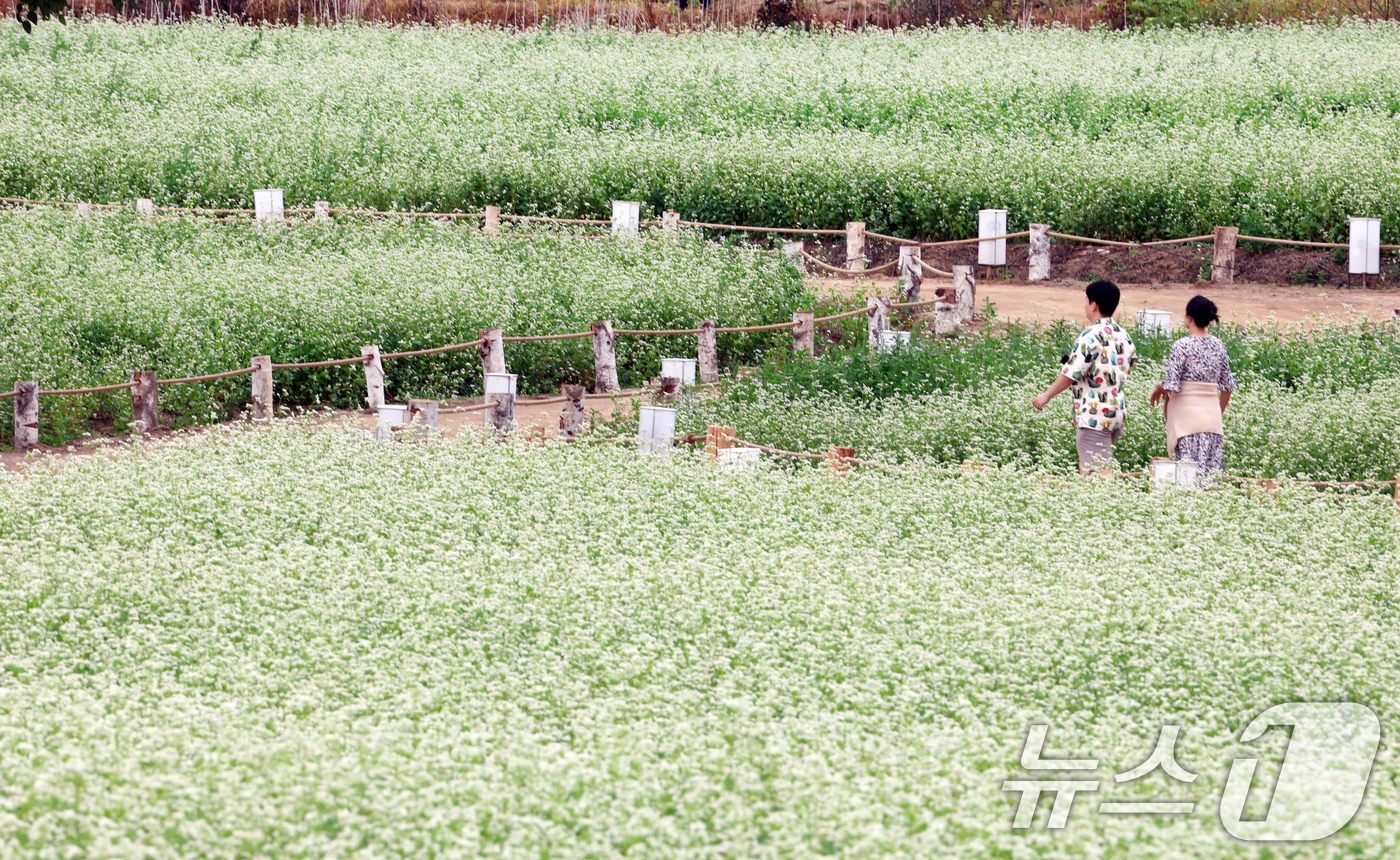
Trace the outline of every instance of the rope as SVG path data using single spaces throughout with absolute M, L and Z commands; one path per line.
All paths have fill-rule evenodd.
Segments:
M 530 221 L 577 225 L 611 226 L 612 220 L 567 218 L 558 218 L 547 216 L 539 216 L 504 214 L 500 216 L 502 221 L 510 220 L 519 221 Z
M 862 314 L 869 314 L 874 309 L 868 307 L 854 310 L 826 317 L 813 319 L 813 324 L 834 321 L 856 316 Z
M 358 363 L 364 363 L 372 360 L 373 356 L 362 355 L 351 358 L 308 362 L 284 363 L 274 363 L 270 366 L 275 370 L 325 367 Z
M 549 341 L 590 337 L 594 334 L 590 331 L 588 332 L 568 333 L 564 334 L 531 336 L 510 336 L 501 338 L 502 342 L 532 342 Z
M 781 323 L 738 327 L 730 327 L 716 328 L 715 333 L 733 333 L 750 332 L 769 331 L 786 329 L 796 327 L 799 323 L 795 321 Z
M 937 277 L 943 277 L 950 278 L 955 277 L 953 273 L 940 270 L 926 263 L 921 258 L 919 262 L 925 272 L 933 275 Z
M 380 359 L 402 358 L 443 353 L 476 347 L 484 343 L 485 338 L 474 341 L 440 347 L 392 353 L 381 353 Z
M 892 309 L 901 309 L 918 307 L 948 301 L 940 298 L 929 299 L 911 302 L 892 303 L 888 306 Z
M 1048 236 L 1067 240 L 1118 247 L 1155 247 L 1205 241 L 1213 241 L 1214 237 L 1212 234 L 1181 239 L 1163 240 L 1150 242 L 1116 241 L 1060 233 L 1053 231 L 1047 231 Z
M 999 240 L 1026 237 L 1030 235 L 1029 230 L 998 236 L 972 238 L 968 239 L 934 242 L 916 243 L 920 247 L 944 247 L 961 245 L 974 244 L 986 241 L 995 241 Z
M 613 334 L 624 335 L 653 336 L 688 335 L 701 333 L 701 329 L 695 329 L 665 330 L 631 330 L 615 329 Z M 720 331 L 717 327 L 716 332 Z
M 255 372 L 258 368 L 250 367 L 200 376 L 169 379 L 157 379 L 157 385 L 183 384 L 216 380 L 247 374 Z
M 813 263 L 825 270 L 833 273 L 845 275 L 867 275 L 879 273 L 897 265 L 898 261 L 892 261 L 874 268 L 857 270 L 839 268 L 825 263 L 803 250 L 800 252 L 803 259 Z
M 716 229 L 723 229 L 754 232 L 813 235 L 845 235 L 847 231 L 836 229 L 825 229 L 761 227 L 692 221 L 678 221 L 679 225 L 683 226 Z
M 37 390 L 37 396 L 81 395 L 134 388 L 137 384 L 135 381 L 126 383 L 77 389 L 51 390 Z
M 767 453 L 783 456 L 819 461 L 826 459 L 825 455 L 789 451 L 761 445 L 744 440 L 735 438 L 733 443 L 742 447 L 754 449 Z

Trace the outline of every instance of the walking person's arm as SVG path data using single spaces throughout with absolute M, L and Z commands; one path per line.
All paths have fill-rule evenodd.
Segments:
M 1050 386 L 1033 400 L 1033 406 L 1038 411 L 1042 411 L 1047 404 L 1055 397 L 1070 387 L 1072 382 L 1067 376 L 1060 374 Z

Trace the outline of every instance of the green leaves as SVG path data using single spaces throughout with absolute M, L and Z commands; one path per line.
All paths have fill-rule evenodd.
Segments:
M 52 17 L 56 17 L 61 24 L 66 24 L 64 13 L 69 6 L 68 0 L 16 0 L 16 20 L 20 22 L 26 34 L 32 33 L 32 28 L 41 20 L 48 20 Z M 116 0 L 119 6 L 122 0 Z

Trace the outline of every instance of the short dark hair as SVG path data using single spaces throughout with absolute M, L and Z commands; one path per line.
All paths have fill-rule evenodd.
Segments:
M 1186 309 L 1186 315 L 1202 329 L 1219 320 L 1218 309 L 1214 302 L 1202 295 L 1197 295 L 1188 302 Z
M 1088 284 L 1086 288 L 1087 299 L 1097 305 L 1100 313 L 1108 317 L 1113 316 L 1120 301 L 1120 290 L 1114 283 L 1104 280 L 1097 280 Z

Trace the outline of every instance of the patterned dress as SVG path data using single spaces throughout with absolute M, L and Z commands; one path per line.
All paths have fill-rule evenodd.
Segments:
M 1220 392 L 1235 391 L 1235 382 L 1230 369 L 1228 354 L 1222 341 L 1214 336 L 1187 336 L 1176 341 L 1172 346 L 1162 386 L 1168 392 L 1180 392 L 1183 382 L 1202 382 L 1216 384 Z M 1175 461 L 1188 460 L 1196 463 L 1203 472 L 1223 472 L 1223 436 L 1215 433 L 1197 433 L 1179 437 L 1174 455 Z

